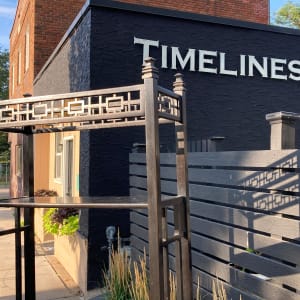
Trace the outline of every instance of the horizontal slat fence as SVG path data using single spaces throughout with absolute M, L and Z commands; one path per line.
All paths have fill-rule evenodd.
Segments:
M 212 282 L 222 282 L 229 299 L 252 299 L 300 299 L 300 208 L 299 204 L 300 196 L 299 184 L 300 166 L 300 150 L 281 150 L 271 151 L 263 151 L 190 153 L 188 158 L 189 174 L 191 235 L 192 239 L 192 259 L 194 287 L 196 287 L 199 276 L 202 295 L 202 299 L 210 299 L 212 292 Z M 148 237 L 147 212 L 142 210 L 131 212 L 132 253 L 135 258 L 147 249 Z M 132 195 L 146 194 L 146 176 L 145 153 L 133 153 L 130 157 L 130 183 Z M 175 154 L 161 154 L 161 179 L 162 193 L 168 195 L 177 195 L 176 184 Z M 173 212 L 169 209 L 168 214 L 169 234 L 173 229 Z M 173 264 L 173 250 L 172 245 L 169 250 L 171 269 Z

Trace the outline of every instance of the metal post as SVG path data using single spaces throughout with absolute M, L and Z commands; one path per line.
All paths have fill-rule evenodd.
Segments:
M 35 252 L 34 229 L 34 208 L 24 208 L 24 225 L 29 227 L 24 230 L 24 253 L 25 275 L 25 300 L 36 300 L 35 275 Z M 24 195 L 30 197 L 34 197 L 34 152 L 33 135 L 31 131 L 31 127 L 26 127 L 28 128 L 24 128 L 26 134 L 23 139 L 23 158 L 24 162 L 23 177 L 23 187 Z
M 168 244 L 162 247 L 164 248 L 162 249 L 163 253 L 163 261 L 164 285 L 164 299 L 168 299 L 168 298 L 170 294 L 170 282 L 169 278 L 170 274 L 169 267 L 169 251 Z M 162 211 L 162 239 L 166 241 L 167 241 L 168 237 L 168 231 L 167 212 L 167 208 L 163 208 Z
M 178 229 L 181 236 L 181 241 L 180 245 L 177 245 L 176 256 L 176 268 L 182 275 L 177 274 L 177 285 L 179 297 L 181 297 L 180 293 L 182 293 L 182 299 L 187 300 L 192 299 L 192 285 L 191 264 L 190 245 L 191 241 L 190 234 L 190 220 L 189 222 L 190 214 L 189 202 L 188 179 L 187 152 L 186 104 L 186 91 L 182 75 L 178 73 L 175 76 L 175 80 L 173 87 L 174 92 L 182 96 L 182 107 L 181 111 L 182 115 L 182 122 L 175 122 L 176 138 L 176 161 L 177 183 L 177 192 L 179 196 L 184 196 L 184 200 L 182 204 L 175 207 L 175 225 Z
M 147 171 L 148 206 L 149 248 L 149 257 L 150 279 L 149 283 L 150 287 L 150 299 L 160 300 L 164 300 L 164 287 L 163 264 L 163 256 L 161 244 L 162 238 L 162 220 L 160 176 L 160 158 L 159 139 L 158 116 L 157 91 L 158 70 L 154 65 L 155 60 L 151 58 L 146 58 L 142 73 L 142 78 L 144 81 L 143 97 L 145 112 L 146 151 Z
M 15 208 L 15 273 L 16 281 L 15 279 L 16 295 L 16 300 L 22 300 L 22 249 L 21 240 L 20 219 L 20 208 Z

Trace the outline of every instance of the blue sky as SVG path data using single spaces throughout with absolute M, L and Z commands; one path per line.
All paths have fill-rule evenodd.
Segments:
M 18 0 L 0 0 L 0 47 L 3 48 L 8 49 L 9 47 L 9 37 L 14 17 L 15 11 L 17 4 Z M 287 0 L 270 0 L 270 17 L 271 15 L 271 18 L 275 11 L 279 9 Z M 300 0 L 293 0 L 292 2 L 300 4 Z
M 9 37 L 11 28 L 15 13 L 17 2 L 17 0 L 0 0 L 0 47 L 3 48 L 8 49 L 9 47 Z

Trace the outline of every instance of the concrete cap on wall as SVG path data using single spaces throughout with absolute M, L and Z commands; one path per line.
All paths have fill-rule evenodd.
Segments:
M 281 120 L 289 121 L 293 121 L 292 122 L 298 119 L 300 119 L 300 113 L 287 112 L 281 111 L 279 112 L 277 112 L 266 114 L 266 120 L 270 122 L 275 122 Z

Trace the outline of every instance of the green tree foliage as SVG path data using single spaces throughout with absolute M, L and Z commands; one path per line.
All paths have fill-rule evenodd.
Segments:
M 3 132 L 0 132 L 0 163 L 3 162 L 8 162 L 10 159 L 10 146 L 8 142 L 8 138 L 7 133 Z
M 291 1 L 287 1 L 287 3 L 278 10 L 275 15 L 275 24 L 287 27 L 296 28 L 300 29 L 300 3 L 296 3 Z
M 0 48 L 0 100 L 8 99 L 8 91 L 9 73 L 9 52 Z
M 3 100 L 8 99 L 9 79 L 9 52 L 0 48 L 0 100 Z M 7 133 L 1 132 L 0 133 L 0 162 L 5 162 L 9 161 L 9 157 L 10 155 L 9 150 L 9 146 L 8 142 Z

